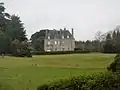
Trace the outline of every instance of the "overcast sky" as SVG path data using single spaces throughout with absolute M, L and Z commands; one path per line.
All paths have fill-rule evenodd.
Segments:
M 28 37 L 32 36 L 30 35 L 41 29 L 50 28 L 54 28 L 58 29 L 63 28 L 65 27 L 69 29 L 74 28 L 75 32 L 75 36 L 76 40 L 85 40 L 90 39 L 88 40 L 94 39 L 95 33 L 100 30 L 100 31 L 105 32 L 111 30 L 117 26 L 115 25 L 120 25 L 120 0 L 0 0 L 3 1 L 5 3 L 6 11 L 7 12 L 11 14 L 16 14 L 20 16 L 22 21 L 24 22 Z

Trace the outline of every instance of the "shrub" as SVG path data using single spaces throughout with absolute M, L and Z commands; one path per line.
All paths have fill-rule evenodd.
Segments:
M 114 60 L 107 69 L 110 71 L 115 72 L 120 72 L 120 54 L 117 54 Z
M 48 84 L 45 84 L 38 87 L 37 90 L 120 90 L 119 88 L 120 86 L 120 79 L 118 80 L 119 79 L 115 77 L 118 75 L 108 72 L 110 73 L 105 73 L 93 74 L 88 76 L 84 76 L 74 77 L 70 79 L 62 80 L 60 80 L 60 81 Z
M 32 55 L 53 55 L 66 54 L 71 54 L 84 53 L 90 53 L 90 51 L 58 51 L 48 52 L 40 51 L 39 51 L 32 52 Z

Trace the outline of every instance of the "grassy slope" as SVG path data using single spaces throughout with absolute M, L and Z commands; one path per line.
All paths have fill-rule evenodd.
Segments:
M 110 64 L 113 59 L 113 57 L 116 55 L 110 54 L 111 55 L 105 54 L 80 54 L 78 55 L 65 55 L 47 56 L 35 56 L 32 58 L 23 58 L 9 57 L 1 58 L 0 56 L 0 81 L 3 82 L 7 83 L 15 88 L 15 90 L 23 90 L 28 87 L 32 88 L 32 90 L 35 90 L 37 86 L 43 83 L 45 83 L 49 81 L 56 80 L 62 78 L 67 78 L 68 76 L 79 75 L 84 73 L 88 74 L 92 72 L 96 72 L 105 71 L 106 66 Z

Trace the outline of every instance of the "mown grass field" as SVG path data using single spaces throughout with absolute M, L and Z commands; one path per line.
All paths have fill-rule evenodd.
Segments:
M 106 67 L 111 63 L 115 55 L 113 54 L 73 54 L 71 55 L 59 55 L 41 56 L 33 56 L 33 58 L 25 58 L 7 57 L 3 57 L 5 58 L 0 57 L 0 82 L 5 83 L 13 87 L 14 89 L 15 90 L 26 90 L 26 88 L 31 88 L 31 90 L 36 90 L 37 87 L 41 84 L 47 83 L 55 80 L 56 81 L 60 79 L 72 77 L 70 76 L 78 76 L 82 74 L 90 74 L 94 72 L 102 72 L 106 71 Z

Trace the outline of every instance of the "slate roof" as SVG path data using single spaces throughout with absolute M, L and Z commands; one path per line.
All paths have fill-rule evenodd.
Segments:
M 58 39 L 62 39 L 63 35 L 65 40 L 66 38 L 67 40 L 68 35 L 70 39 L 73 39 L 73 37 L 71 33 L 70 34 L 69 30 L 49 30 L 47 29 L 42 31 L 46 32 L 45 33 L 45 38 L 48 39 L 46 38 L 50 37 L 50 39 L 56 39 L 54 38 Z

